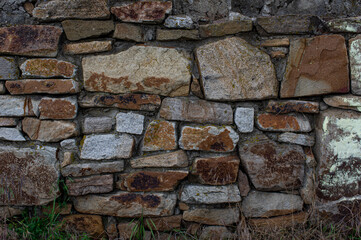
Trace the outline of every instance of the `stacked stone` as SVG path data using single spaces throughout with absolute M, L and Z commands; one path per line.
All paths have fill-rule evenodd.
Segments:
M 107 234 L 110 239 L 129 238 L 134 224 L 130 219 L 144 216 L 151 219 L 160 232 L 186 227 L 202 239 L 235 237 L 234 226 L 246 230 L 243 219 L 252 227 L 286 226 L 305 222 L 312 204 L 321 212 L 339 214 L 341 204 L 361 199 L 360 141 L 361 82 L 359 70 L 361 37 L 357 36 L 346 41 L 344 36 L 361 32 L 358 18 L 323 20 L 315 16 L 280 16 L 249 18 L 229 10 L 229 1 L 194 1 L 186 6 L 168 1 L 138 1 L 111 6 L 105 0 L 50 0 L 27 8 L 35 24 L 0 27 L 0 188 L 5 190 L 0 195 L 0 217 L 19 214 L 19 208 L 47 205 L 60 195 L 58 180 L 64 178 L 71 200 L 65 209 L 58 209 L 69 226 L 98 238 Z

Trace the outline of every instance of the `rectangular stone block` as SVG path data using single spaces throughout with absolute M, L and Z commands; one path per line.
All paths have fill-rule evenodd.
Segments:
M 77 70 L 77 67 L 72 63 L 55 59 L 29 59 L 22 63 L 20 67 L 22 73 L 22 77 L 28 77 L 51 78 L 55 77 L 66 78 L 74 78 Z
M 167 153 L 144 157 L 133 159 L 130 162 L 132 168 L 136 168 L 155 167 L 164 167 L 168 168 L 173 167 L 187 167 L 188 165 L 188 159 L 187 154 L 182 150 L 181 150 L 173 152 Z
M 39 118 L 42 119 L 74 119 L 77 115 L 78 110 L 78 106 L 76 97 L 56 98 L 43 97 L 40 101 L 39 106 Z
M 304 115 L 298 114 L 278 115 L 274 114 L 264 113 L 265 114 L 260 114 L 257 116 L 256 123 L 257 127 L 262 130 L 267 131 L 294 132 L 309 132 L 312 130 L 310 122 L 308 118 Z
M 39 113 L 38 112 L 38 106 L 39 102 L 37 99 L 29 97 L 22 96 L 18 96 L 0 95 L 0 116 L 5 117 L 15 117 L 34 116 Z
M 236 34 L 236 33 L 252 31 L 253 26 L 252 21 L 251 19 L 246 19 L 244 20 L 237 20 L 233 21 L 223 20 L 218 21 L 211 24 L 201 25 L 199 27 L 200 36 L 203 38 L 212 37 L 218 37 L 228 35 Z
M 88 21 L 80 20 L 66 20 L 62 22 L 62 26 L 66 35 L 67 39 L 74 41 L 91 37 L 96 37 L 107 34 L 114 30 L 114 25 L 113 21 L 106 21 L 86 20 Z
M 144 115 L 137 114 L 129 112 L 125 113 L 121 112 L 116 115 L 116 131 L 119 132 L 134 134 L 142 134 L 144 127 L 144 119 L 145 119 Z
M 79 83 L 73 80 L 69 79 L 24 79 L 26 80 L 6 81 L 5 85 L 10 94 L 16 95 L 33 94 L 43 93 L 52 94 L 73 94 L 79 92 L 80 88 Z
M 66 185 L 68 189 L 68 194 L 71 196 L 77 196 L 84 195 L 92 193 L 94 194 L 97 193 L 104 193 L 111 192 L 113 189 L 113 185 L 114 181 L 113 176 L 112 174 L 106 174 L 108 175 L 90 176 L 89 176 L 81 178 L 75 178 L 67 179 L 66 181 Z
M 99 133 L 103 133 L 108 132 L 112 129 L 113 123 L 113 119 L 109 117 L 86 117 L 83 122 L 82 129 L 82 130 L 84 134 Z
M 60 170 L 63 176 L 68 177 L 66 176 L 77 177 L 86 176 L 105 173 L 109 173 L 122 172 L 124 169 L 124 161 L 122 160 L 116 160 L 118 161 L 111 162 L 81 163 L 75 163 L 68 165 Z
M 3 80 L 8 80 L 17 79 L 19 75 L 19 72 L 17 64 L 15 58 L 9 57 L 0 57 L 0 79 Z
M 91 41 L 89 42 L 72 43 L 66 44 L 63 48 L 64 55 L 65 54 L 74 55 L 83 54 L 87 54 L 103 52 L 110 51 L 112 48 L 112 41 Z

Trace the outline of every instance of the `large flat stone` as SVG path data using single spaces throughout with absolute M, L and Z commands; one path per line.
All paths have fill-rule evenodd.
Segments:
M 231 37 L 201 46 L 196 49 L 196 55 L 201 77 L 201 81 L 204 90 L 205 98 L 209 100 L 224 100 L 228 101 L 247 100 L 251 100 L 273 98 L 277 97 L 278 93 L 278 84 L 275 73 L 274 67 L 268 54 L 249 44 L 243 39 L 236 37 Z
M 62 29 L 58 27 L 46 25 L 18 25 L 20 26 L 6 27 L 0 28 L 0 34 L 2 41 L 0 41 L 0 54 L 7 54 L 27 56 L 41 56 L 54 57 L 57 55 L 59 38 L 62 32 Z
M 105 173 L 109 173 L 122 172 L 124 169 L 124 161 L 122 160 L 117 160 L 119 161 L 109 162 L 99 162 L 93 163 L 95 162 L 87 163 L 74 163 L 62 168 L 61 171 L 62 175 L 66 177 L 68 176 L 75 177 L 87 176 L 92 175 Z
M 337 108 L 354 110 L 360 112 L 361 112 L 361 96 L 357 96 L 349 94 L 348 95 L 332 96 L 324 97 L 323 100 L 327 105 Z
M 77 115 L 78 110 L 78 106 L 76 97 L 57 98 L 53 98 L 45 97 L 40 100 L 39 107 L 39 118 L 42 119 L 74 119 Z
M 88 135 L 83 137 L 82 144 L 80 159 L 99 160 L 112 159 L 121 158 L 129 158 L 132 156 L 132 152 L 134 147 L 135 141 L 133 137 L 127 134 L 113 135 L 115 134 L 101 134 L 97 135 Z
M 38 94 L 42 93 L 49 94 L 73 94 L 79 92 L 80 88 L 79 83 L 73 80 L 69 79 L 24 79 L 26 80 L 6 81 L 5 85 L 10 94 L 18 95 L 29 94 Z
M 234 208 L 216 209 L 197 208 L 197 209 L 185 211 L 183 213 L 183 219 L 186 221 L 195 222 L 208 225 L 219 225 L 223 226 L 227 225 L 231 225 L 238 222 L 240 213 L 239 209 Z
M 15 58 L 9 57 L 0 57 L 0 79 L 3 80 L 8 80 L 17 79 L 19 75 L 19 72 Z
M 150 151 L 171 150 L 175 150 L 177 147 L 177 143 L 176 126 L 175 122 L 171 122 L 162 120 L 153 120 L 148 126 L 144 135 L 143 142 L 143 151 Z
M 361 35 L 356 35 L 358 36 L 349 40 L 349 54 L 350 62 L 351 82 L 351 91 L 352 93 L 357 95 L 361 95 L 361 60 L 360 56 L 361 50 Z
M 86 21 L 82 20 L 66 20 L 62 22 L 62 26 L 66 35 L 67 39 L 74 41 L 91 37 L 96 37 L 107 34 L 114 30 L 114 25 L 113 21 L 102 21 L 90 20 Z
M 173 214 L 177 199 L 176 194 L 154 193 L 149 193 L 145 194 L 139 193 L 132 193 L 119 191 L 111 194 L 101 195 L 90 195 L 74 198 L 74 206 L 77 211 L 83 213 L 106 215 L 120 217 L 129 217 L 152 216 L 168 216 Z
M 84 195 L 92 193 L 104 193 L 111 192 L 113 189 L 114 180 L 112 174 L 106 174 L 108 175 L 88 176 L 80 178 L 75 178 L 67 179 L 66 181 L 66 185 L 68 189 L 68 192 L 69 196 L 77 196 Z
M 318 95 L 332 93 L 347 93 L 349 89 L 348 62 L 347 51 L 344 37 L 340 35 L 324 35 L 311 38 L 305 39 L 299 39 L 291 41 L 290 50 L 286 69 L 281 86 L 280 97 L 285 98 L 307 96 Z
M 139 92 L 169 96 L 184 96 L 188 95 L 191 76 L 190 73 L 190 62 L 183 54 L 172 48 L 166 48 L 146 46 L 134 46 L 125 51 L 115 54 L 103 56 L 84 57 L 82 63 L 83 68 L 84 86 L 87 91 L 96 91 L 114 93 L 124 93 Z M 154 59 L 154 61 L 149 61 L 149 59 Z
M 256 124 L 259 129 L 266 131 L 274 131 L 289 132 L 287 131 L 294 132 L 309 132 L 312 130 L 310 122 L 306 116 L 305 115 L 297 114 L 280 115 L 276 114 L 263 113 L 258 115 L 256 120 Z
M 29 97 L 22 96 L 18 96 L 0 95 L 0 116 L 13 117 L 35 116 L 38 112 L 38 106 L 39 102 L 37 99 Z
M 162 103 L 159 114 L 160 114 L 160 117 L 170 120 L 184 121 L 202 123 L 229 124 L 233 124 L 233 112 L 231 106 L 227 104 L 211 102 L 203 100 L 194 100 L 186 98 L 167 98 L 162 101 Z
M 1 161 L 0 170 L 0 187 L 2 190 L 0 194 L 0 205 L 24 205 L 28 206 L 33 205 L 44 205 L 54 200 L 59 195 L 58 184 L 58 179 L 59 175 L 58 164 L 56 155 L 57 149 L 53 147 L 43 146 L 37 145 L 32 148 L 21 148 L 1 145 L 0 148 L 0 157 Z
M 77 70 L 77 67 L 73 64 L 69 62 L 64 61 L 55 59 L 29 59 L 22 63 L 20 67 L 22 73 L 22 77 L 31 77 L 50 78 L 57 77 L 68 78 L 74 78 Z
M 239 145 L 239 153 L 242 164 L 255 188 L 258 190 L 272 191 L 297 189 L 301 187 L 303 180 L 304 173 L 305 155 L 301 146 L 286 144 L 279 144 L 269 139 L 264 134 L 256 134 L 251 136 Z
M 130 162 L 132 168 L 136 168 L 155 167 L 164 167 L 168 168 L 173 167 L 187 167 L 188 165 L 188 159 L 187 154 L 182 150 L 178 151 L 150 156 L 149 156 L 132 159 Z

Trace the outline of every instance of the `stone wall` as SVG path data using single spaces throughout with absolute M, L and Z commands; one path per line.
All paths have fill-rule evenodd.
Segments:
M 107 234 L 109 238 L 128 237 L 131 219 L 144 215 L 152 218 L 159 231 L 168 231 L 174 228 L 188 228 L 205 239 L 210 235 L 235 236 L 235 226 L 244 227 L 244 218 L 250 226 L 281 225 L 305 221 L 311 211 L 334 216 L 345 214 L 345 209 L 361 200 L 361 94 L 361 39 L 357 34 L 361 32 L 361 20 L 357 17 L 360 7 L 357 1 L 315 1 L 311 8 L 307 3 L 313 1 L 244 1 L 214 0 L 129 2 L 97 0 L 64 0 L 36 1 L 15 0 L 0 3 L 0 190 L 0 216 L 17 214 L 24 208 L 43 208 L 56 198 L 67 193 L 58 186 L 65 182 L 70 200 L 61 213 L 69 224 L 96 237 Z M 304 12 L 309 15 L 284 15 Z

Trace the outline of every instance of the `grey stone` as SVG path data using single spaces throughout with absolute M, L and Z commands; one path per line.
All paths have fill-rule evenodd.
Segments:
M 175 15 L 167 17 L 167 18 L 164 23 L 164 26 L 168 28 L 180 28 L 191 29 L 195 26 L 193 26 L 193 21 L 191 17 L 184 15 L 180 15 L 176 16 Z
M 257 24 L 265 31 L 270 34 L 302 34 L 309 33 L 310 31 L 311 17 L 306 15 L 305 16 L 297 15 L 287 15 L 283 16 L 276 16 L 258 17 L 257 20 Z
M 0 82 L 0 94 L 5 94 L 6 90 L 6 88 L 4 82 Z
M 185 185 L 182 191 L 180 200 L 183 202 L 193 204 L 214 204 L 223 203 L 240 202 L 241 198 L 239 190 L 237 185 L 216 186 L 196 185 Z
M 36 103 L 34 98 L 19 96 L 15 96 L 4 95 L 0 96 L 0 116 L 13 117 L 34 116 L 38 109 L 37 110 L 38 103 Z
M 239 20 L 231 21 L 227 19 L 223 19 L 218 21 L 211 24 L 201 25 L 199 27 L 199 31 L 200 35 L 202 38 L 213 37 L 220 37 L 220 36 L 236 34 L 242 32 L 247 32 L 252 31 L 253 25 L 252 20 L 250 19 Z
M 352 93 L 357 95 L 361 95 L 361 56 L 360 58 L 361 50 L 361 37 L 359 34 L 357 37 L 349 40 L 349 56 L 350 62 L 351 82 L 351 91 Z
M 132 153 L 135 142 L 133 137 L 127 134 L 116 135 L 112 134 L 102 134 L 98 135 L 90 135 L 84 136 L 83 140 L 83 144 L 80 157 L 81 159 L 98 160 L 110 159 L 121 158 L 128 158 L 132 156 Z
M 361 112 L 361 96 L 357 96 L 349 94 L 345 95 L 335 96 L 328 96 L 323 98 L 323 101 L 329 106 L 343 109 L 347 109 L 354 110 L 360 112 Z
M 305 204 L 311 204 L 315 203 L 316 194 L 315 189 L 316 191 L 316 179 L 315 170 L 312 168 L 311 168 L 306 171 L 305 181 L 304 179 L 303 187 L 300 190 L 300 194 Z
M 145 42 L 146 40 L 144 34 L 144 30 L 141 26 L 132 24 L 124 23 L 118 23 L 115 28 L 114 35 L 113 33 L 113 38 L 115 38 L 124 40 L 128 40 L 139 42 Z
M 65 167 L 61 169 L 61 171 L 62 175 L 66 177 L 69 176 L 76 177 L 92 175 L 96 174 L 109 173 L 122 172 L 124 169 L 124 162 L 123 160 L 119 160 L 117 161 L 111 162 L 81 163 L 75 163 L 68 165 Z
M 210 225 L 222 225 L 220 226 L 230 225 L 238 222 L 240 213 L 239 209 L 235 208 L 217 209 L 216 209 L 197 208 L 197 209 L 185 211 L 183 213 L 183 220 L 187 221 L 200 223 Z
M 242 132 L 243 133 L 248 133 L 253 131 L 254 125 L 254 108 L 241 107 L 237 107 L 234 118 L 235 124 L 237 125 L 238 131 Z
M 66 35 L 68 40 L 74 41 L 90 37 L 95 37 L 107 34 L 114 30 L 114 25 L 113 21 L 97 21 L 71 20 L 67 20 L 62 22 L 62 26 Z
M 206 226 L 208 227 L 204 227 L 201 234 L 199 238 L 200 240 L 219 239 L 234 239 L 236 238 L 235 234 L 233 234 L 224 226 Z
M 116 115 L 116 130 L 117 132 L 121 132 L 133 134 L 142 134 L 144 126 L 144 120 L 146 118 L 142 115 L 129 112 L 125 113 L 121 112 Z
M 26 141 L 26 140 L 18 129 L 14 128 L 9 128 L 1 127 L 0 130 L 0 140 L 11 141 Z
M 67 139 L 60 142 L 61 149 L 62 147 L 65 150 L 71 151 L 72 150 L 78 150 L 77 144 L 76 143 L 76 139 Z
M 326 22 L 327 27 L 328 27 L 331 32 L 342 33 L 360 33 L 361 31 L 361 18 L 359 17 L 354 17 L 350 18 L 340 18 L 332 19 Z
M 172 29 L 157 29 L 156 39 L 159 41 L 170 41 L 182 39 L 191 40 L 198 40 L 200 39 L 199 35 L 199 31 L 195 29 L 196 30 L 190 30 L 176 29 L 178 30 Z
M 188 158 L 186 153 L 182 150 L 178 150 L 178 151 L 167 153 L 150 156 L 142 157 L 134 159 L 133 158 L 130 162 L 132 168 L 136 168 L 155 167 L 187 167 L 188 165 Z
M 107 193 L 112 191 L 114 182 L 113 176 L 112 174 L 108 174 L 106 175 L 92 176 L 88 176 L 80 178 L 75 178 L 67 179 L 66 181 L 66 185 L 68 189 L 68 194 L 71 196 L 77 196 L 84 195 L 92 193 Z
M 15 58 L 9 57 L 0 57 L 0 79 L 5 80 L 13 79 L 17 79 L 19 75 L 19 71 L 16 63 Z
M 83 126 L 83 132 L 84 134 L 97 133 L 101 133 L 108 132 L 112 129 L 113 123 L 113 122 L 112 118 L 108 117 L 87 117 L 84 119 Z
M 12 217 L 17 215 L 21 215 L 23 211 L 21 209 L 5 206 L 0 206 L 0 220 L 3 219 L 1 220 L 6 219 L 8 219 Z
M 304 146 L 313 146 L 315 143 L 315 138 L 312 136 L 307 135 L 303 134 L 299 134 L 287 132 L 287 133 L 280 134 L 278 137 L 278 141 L 281 142 L 296 144 Z
M 303 202 L 300 196 L 296 195 L 280 193 L 261 192 L 257 191 L 251 191 L 246 198 L 242 201 L 242 211 L 245 217 L 253 217 L 251 218 L 260 217 L 269 217 L 290 214 L 297 211 L 301 211 L 303 206 Z

